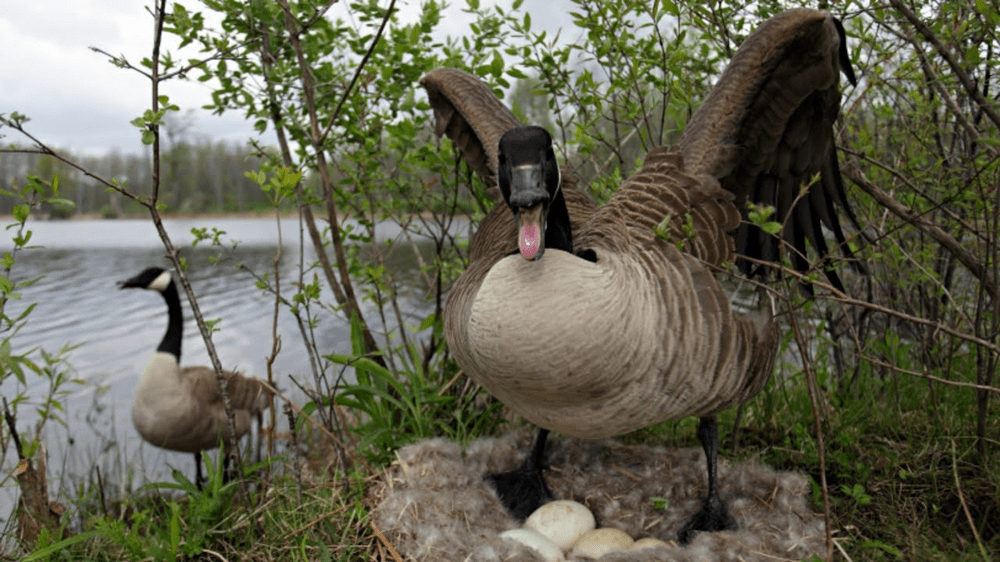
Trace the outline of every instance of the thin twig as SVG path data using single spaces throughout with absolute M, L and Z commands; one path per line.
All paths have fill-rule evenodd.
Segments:
M 897 216 L 933 238 L 957 258 L 983 285 L 991 297 L 996 297 L 998 292 L 996 280 L 992 276 L 986 264 L 980 260 L 976 256 L 957 240 L 938 226 L 896 200 L 890 195 L 870 182 L 861 172 L 846 166 L 843 170 L 844 175 L 877 201 L 882 206 Z
M 99 465 L 95 465 L 95 468 L 102 511 L 105 517 L 110 519 L 106 499 L 104 486 Z
M 11 437 L 15 445 L 15 449 L 18 456 L 19 460 L 23 460 L 24 458 L 23 450 L 18 433 L 16 429 L 16 421 L 14 416 L 9 409 L 7 399 L 6 397 L 2 397 L 4 412 L 4 417 L 9 429 Z
M 900 0 L 890 0 L 890 4 L 906 18 L 914 27 L 935 49 L 946 62 L 969 96 L 973 99 L 984 114 L 993 122 L 995 127 L 1000 127 L 1000 114 L 992 102 L 984 97 L 977 87 L 976 83 L 959 63 L 955 57 L 941 42 L 931 29 L 918 18 L 915 13 Z
M 815 372 L 811 367 L 812 363 L 808 353 L 809 348 L 798 322 L 797 316 L 791 309 L 790 302 L 786 300 L 793 334 L 801 356 L 802 366 L 806 377 L 808 393 L 813 410 L 816 435 L 819 466 L 820 482 L 823 498 L 827 553 L 827 560 L 833 560 L 833 547 L 831 506 L 826 475 L 825 449 L 823 431 L 823 421 L 825 417 L 820 407 L 819 386 Z
M 446 384 L 442 386 L 442 388 L 438 391 L 437 396 L 443 396 L 446 391 L 462 376 L 465 374 L 463 370 L 460 369 Z
M 299 38 L 305 29 L 298 25 L 287 0 L 277 0 L 283 12 L 290 45 L 297 58 L 302 84 L 302 92 L 305 99 L 305 108 L 309 118 L 310 143 L 316 160 L 315 168 L 319 173 L 323 194 L 332 246 L 339 275 L 335 275 L 320 242 L 316 248 L 328 282 L 339 305 L 343 306 L 348 317 L 356 315 L 361 326 L 366 351 L 379 365 L 384 367 L 385 363 L 378 351 L 379 347 L 368 326 L 351 282 L 348 259 L 344 249 L 345 244 L 340 224 L 341 220 L 335 200 L 333 186 L 323 140 L 319 128 L 319 121 L 312 71 Z
M 286 402 L 283 408 L 289 424 L 289 429 L 291 440 L 292 467 L 296 482 L 297 502 L 297 507 L 301 507 L 301 498 L 302 490 L 301 471 L 298 448 L 298 440 L 295 416 L 290 402 Z
M 403 562 L 402 558 L 398 552 L 388 540 L 374 521 L 370 521 L 370 526 L 378 539 L 385 547 L 389 552 L 395 562 Z
M 957 469 L 957 460 L 956 445 L 954 439 L 951 440 L 952 448 L 952 463 L 953 475 L 956 487 L 956 491 L 958 495 L 962 508 L 973 534 L 979 550 L 982 555 L 984 560 L 989 561 L 990 557 L 983 544 L 977 528 L 969 510 L 963 494 L 961 485 Z
M 344 91 L 338 104 L 328 121 L 319 138 L 321 144 L 325 141 L 340 114 L 343 107 L 359 78 L 363 69 L 366 67 L 369 60 L 380 40 L 383 34 L 385 28 L 393 13 L 396 0 L 391 0 L 377 32 L 371 42 L 367 51 L 361 61 L 357 66 L 350 82 Z
M 840 544 L 840 541 L 835 539 L 833 542 L 836 547 L 843 557 L 849 562 L 853 562 L 853 561 L 846 551 L 843 548 Z

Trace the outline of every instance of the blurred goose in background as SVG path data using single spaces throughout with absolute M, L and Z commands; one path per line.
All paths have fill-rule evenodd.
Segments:
M 166 333 L 140 377 L 132 410 L 133 423 L 140 434 L 150 444 L 169 450 L 194 453 L 196 464 L 196 483 L 200 489 L 203 478 L 201 452 L 218 446 L 220 441 L 227 442 L 230 432 L 216 374 L 213 368 L 201 366 L 180 367 L 183 315 L 177 288 L 170 271 L 151 266 L 134 277 L 120 283 L 120 289 L 138 288 L 160 292 L 167 304 L 168 322 Z M 224 371 L 228 380 L 229 396 L 234 409 L 237 439 L 250 432 L 253 417 L 258 419 L 270 403 L 271 393 L 261 381 L 232 372 Z
M 764 22 L 741 46 L 721 78 L 689 122 L 678 147 L 652 149 L 639 170 L 624 181 L 608 203 L 599 208 L 576 185 L 576 178 L 560 172 L 548 131 L 522 125 L 479 79 L 458 69 L 434 69 L 421 80 L 436 115 L 436 134 L 449 136 L 468 164 L 490 185 L 498 185 L 506 205 L 496 205 L 481 222 L 470 245 L 468 268 L 451 288 L 444 316 L 447 342 L 464 372 L 520 415 L 541 428 L 531 452 L 519 470 L 489 476 L 508 510 L 521 519 L 552 497 L 542 477 L 545 444 L 549 429 L 573 437 L 597 439 L 620 435 L 661 421 L 700 416 L 698 435 L 706 456 L 708 492 L 700 509 L 677 533 L 684 544 L 697 532 L 736 528 L 717 492 L 718 413 L 749 400 L 763 388 L 771 373 L 780 337 L 770 308 L 746 315 L 735 313 L 711 270 L 734 263 L 739 253 L 759 261 L 780 261 L 779 240 L 740 219 L 748 201 L 774 205 L 796 269 L 807 271 L 806 243 L 829 258 L 821 227 L 828 228 L 849 257 L 836 207 L 843 209 L 855 225 L 840 180 L 832 127 L 840 109 L 839 72 L 854 82 L 840 23 L 823 11 L 795 8 Z M 831 266 L 822 267 L 837 288 L 842 284 Z M 748 275 L 761 271 L 747 260 L 741 267 Z M 799 190 L 818 175 L 820 179 L 800 198 Z

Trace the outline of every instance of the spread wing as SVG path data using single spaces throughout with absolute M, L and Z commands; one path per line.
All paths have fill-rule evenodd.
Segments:
M 810 244 L 823 260 L 831 256 L 821 227 L 831 230 L 843 254 L 853 259 L 840 223 L 838 208 L 859 228 L 845 195 L 837 161 L 833 125 L 840 111 L 839 75 L 841 71 L 854 83 L 841 24 L 825 12 L 807 9 L 793 9 L 769 19 L 745 40 L 707 98 L 689 122 L 680 143 L 686 173 L 715 178 L 724 189 L 734 194 L 736 204 L 745 217 L 748 202 L 771 205 L 777 210 L 773 219 L 785 224 L 780 235 L 792 250 L 791 260 L 798 271 L 807 272 L 806 246 Z M 780 241 L 745 220 L 735 232 L 737 253 L 749 259 L 737 260 L 742 270 L 750 276 L 764 272 L 756 263 L 780 261 Z M 826 263 L 822 269 L 835 287 L 843 288 L 834 268 Z
M 460 151 L 467 164 L 478 173 L 488 186 L 496 186 L 497 155 L 500 137 L 509 129 L 522 124 L 488 87 L 475 76 L 455 68 L 438 68 L 425 75 L 419 82 L 426 90 L 435 115 L 435 132 L 437 136 L 447 135 Z

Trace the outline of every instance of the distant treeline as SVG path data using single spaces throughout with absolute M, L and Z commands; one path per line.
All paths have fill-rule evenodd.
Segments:
M 163 151 L 161 175 L 162 185 L 159 200 L 167 206 L 166 212 L 179 213 L 224 212 L 241 212 L 269 206 L 267 197 L 252 181 L 245 177 L 245 172 L 258 169 L 262 160 L 253 147 L 235 142 L 202 140 L 194 143 L 185 142 L 177 143 Z M 55 217 L 65 217 L 82 213 L 98 213 L 107 219 L 142 211 L 141 207 L 118 194 L 100 186 L 97 181 L 51 157 L 30 153 L 0 153 L 0 188 L 8 190 L 25 184 L 27 176 L 36 176 L 46 181 L 59 177 L 59 196 L 75 203 L 74 209 L 49 208 L 43 210 Z M 79 156 L 69 151 L 62 153 L 92 173 L 109 180 L 116 179 L 134 193 L 145 196 L 150 192 L 152 171 L 151 160 L 148 154 L 125 154 L 115 148 L 101 156 Z M 10 214 L 15 200 L 9 197 L 0 197 L 0 214 Z

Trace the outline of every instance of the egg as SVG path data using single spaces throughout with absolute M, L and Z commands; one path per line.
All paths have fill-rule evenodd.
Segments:
M 522 528 L 505 531 L 499 536 L 504 539 L 509 539 L 520 543 L 536 551 L 547 562 L 563 562 L 565 559 L 562 550 L 545 537 L 531 529 Z
M 635 541 L 625 532 L 614 528 L 601 528 L 592 530 L 581 536 L 573 546 L 571 553 L 572 557 L 591 558 L 599 558 L 609 552 L 628 549 Z
M 630 550 L 638 550 L 648 548 L 669 547 L 674 545 L 655 538 L 647 537 L 636 541 L 630 546 Z
M 543 505 L 530 515 L 524 524 L 524 528 L 532 529 L 548 539 L 563 551 L 567 550 L 585 533 L 596 528 L 596 521 L 590 510 L 580 503 L 569 500 L 556 500 Z

